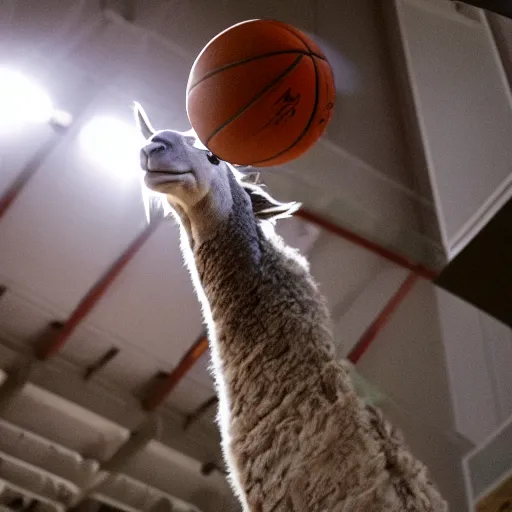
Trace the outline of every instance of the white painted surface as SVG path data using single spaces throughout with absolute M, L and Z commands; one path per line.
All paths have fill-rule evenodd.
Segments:
M 336 319 L 348 309 L 357 295 L 362 291 L 385 264 L 379 257 L 349 242 L 327 233 L 322 233 L 314 247 L 309 257 L 311 272 L 319 283 L 320 289 L 326 298 L 333 316 Z
M 330 127 L 328 138 L 335 143 L 396 182 L 413 188 L 413 177 L 405 163 L 406 155 L 396 91 L 393 84 L 393 79 L 386 52 L 386 46 L 378 3 L 369 0 L 343 1 L 330 0 L 317 3 L 316 24 L 315 30 L 321 40 L 334 49 L 331 59 L 337 73 L 337 84 L 342 93 L 338 97 L 337 113 Z M 355 84 L 346 83 L 351 76 L 350 69 L 355 68 Z M 344 61 L 352 65 L 343 66 Z
M 483 337 L 492 371 L 493 388 L 496 399 L 498 420 L 502 422 L 512 414 L 512 373 L 510 370 L 510 364 L 512 360 L 512 330 L 508 327 L 485 313 L 478 311 L 481 323 Z
M 492 489 L 512 476 L 512 415 L 511 415 L 477 446 L 466 455 L 463 460 L 463 464 L 469 503 L 472 507 Z
M 455 3 L 445 0 L 430 2 L 414 0 L 395 0 L 404 45 L 406 62 L 411 84 L 439 220 L 447 255 L 451 259 L 468 243 L 512 195 L 512 176 L 510 165 L 512 158 L 512 147 L 506 142 L 512 132 L 512 95 L 491 32 L 481 11 L 467 8 L 461 13 L 457 12 Z
M 430 283 L 420 280 L 383 329 L 357 365 L 358 371 L 385 395 L 381 405 L 386 414 L 404 433 L 407 442 L 415 454 L 428 465 L 431 475 L 454 510 L 465 510 L 465 491 L 460 459 L 471 447 L 471 443 L 461 436 L 454 419 L 455 411 L 450 391 L 449 359 L 445 352 L 444 334 L 438 311 L 436 291 Z M 471 386 L 472 378 L 467 375 L 459 375 L 460 386 Z
M 511 400 L 512 378 L 510 370 L 511 344 L 512 331 L 494 319 L 443 290 L 437 289 L 436 292 L 446 360 L 447 369 L 453 403 L 453 407 L 456 429 L 474 443 L 479 444 L 488 436 L 512 413 Z
M 468 441 L 458 437 L 453 431 L 440 428 L 437 424 L 436 417 L 418 417 L 415 411 L 387 400 L 383 400 L 380 405 L 387 418 L 400 428 L 411 451 L 427 465 L 429 473 L 450 505 L 450 509 L 459 512 L 468 512 L 463 473 L 461 469 L 461 458 L 473 447 Z
M 392 269 L 386 268 L 381 271 L 362 291 L 354 300 L 349 310 L 344 313 L 336 324 L 334 329 L 336 340 L 339 340 L 339 355 L 345 356 L 352 350 L 368 328 L 377 317 L 408 276 L 408 271 L 401 269 Z
M 448 380 L 441 328 L 438 317 L 435 291 L 432 285 L 420 279 L 415 285 L 405 301 L 400 306 L 358 364 L 358 370 L 373 383 L 381 388 L 390 398 L 394 399 L 404 407 L 413 411 L 415 416 L 422 418 L 430 418 L 440 428 L 452 430 L 454 426 L 452 405 L 448 391 Z

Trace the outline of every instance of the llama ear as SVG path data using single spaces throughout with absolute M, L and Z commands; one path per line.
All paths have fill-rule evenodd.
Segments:
M 192 145 L 196 148 L 207 151 L 207 147 L 202 144 L 193 128 L 191 128 L 187 131 L 182 133 L 184 136 L 188 144 Z
M 134 111 L 136 123 L 139 130 L 147 141 L 151 136 L 155 134 L 155 131 L 150 122 L 147 115 L 142 107 L 138 102 L 134 102 Z
M 264 185 L 260 183 L 260 173 L 258 172 L 245 172 L 242 176 L 242 181 L 243 181 L 250 184 L 264 186 Z
M 287 203 L 281 203 L 274 199 L 259 186 L 252 184 L 253 183 L 242 182 L 241 185 L 248 194 L 251 200 L 253 211 L 256 218 L 262 220 L 275 221 L 279 219 L 291 217 L 300 207 L 300 203 L 295 202 Z

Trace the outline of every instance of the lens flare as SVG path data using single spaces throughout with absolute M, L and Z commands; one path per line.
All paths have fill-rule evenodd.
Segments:
M 139 153 L 144 141 L 134 126 L 114 117 L 94 117 L 82 129 L 80 133 L 80 143 L 85 156 L 94 164 L 117 177 L 124 177 L 131 179 L 141 173 L 139 165 Z
M 23 75 L 13 70 L 0 68 L 0 135 L 11 134 L 17 132 L 28 124 L 41 123 L 49 122 L 53 112 L 53 107 L 52 102 L 48 95 L 36 84 L 32 82 Z

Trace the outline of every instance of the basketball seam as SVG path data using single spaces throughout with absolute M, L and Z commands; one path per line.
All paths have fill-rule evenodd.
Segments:
M 283 24 L 283 28 L 293 35 L 303 44 L 304 44 L 309 51 L 310 55 L 314 55 L 317 56 L 323 60 L 326 60 L 325 57 L 321 57 L 315 54 L 312 50 L 308 43 L 302 37 L 292 30 L 285 24 Z
M 325 58 L 310 51 L 294 49 L 295 50 L 282 50 L 275 52 L 271 52 L 264 54 L 246 58 L 217 68 L 209 72 L 202 77 L 188 88 L 187 95 L 197 86 L 204 81 L 213 76 L 226 70 L 234 68 L 259 59 L 283 55 L 297 54 L 300 55 L 314 56 L 322 60 L 326 60 Z
M 292 71 L 296 68 L 304 56 L 302 53 L 297 59 L 280 74 L 275 78 L 253 97 L 251 101 L 218 127 L 214 131 L 207 139 L 205 145 L 207 146 L 214 137 L 219 134 L 222 130 L 239 117 L 251 107 L 269 91 L 273 87 L 277 84 Z
M 268 158 L 250 164 L 256 166 L 259 164 L 267 162 L 278 157 L 292 149 L 295 146 L 302 140 L 308 131 L 311 126 L 317 110 L 319 102 L 319 75 L 317 65 L 315 61 L 315 56 L 309 55 L 313 63 L 315 74 L 315 98 L 313 107 L 312 112 L 306 126 L 302 132 L 299 136 L 293 143 L 283 150 L 272 156 Z

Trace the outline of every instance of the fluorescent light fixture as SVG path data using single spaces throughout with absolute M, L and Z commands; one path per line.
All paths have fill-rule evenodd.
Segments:
M 0 134 L 4 135 L 17 132 L 28 124 L 48 122 L 51 118 L 53 113 L 53 108 L 51 100 L 47 94 L 36 84 L 32 82 L 25 76 L 13 70 L 0 68 Z
M 91 119 L 82 129 L 80 133 L 80 143 L 86 157 L 95 165 L 117 177 L 131 179 L 141 173 L 139 163 L 139 151 L 145 141 L 134 125 L 128 123 L 116 118 L 104 116 Z

